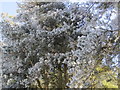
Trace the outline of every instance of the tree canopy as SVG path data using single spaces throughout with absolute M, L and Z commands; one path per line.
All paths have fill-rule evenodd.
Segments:
M 2 69 L 3 73 L 2 77 L 3 83 L 3 88 L 46 88 L 118 88 L 119 84 L 119 76 L 118 76 L 120 52 L 120 32 L 118 20 L 118 2 L 88 2 L 84 3 L 56 2 L 37 2 L 34 1 L 28 2 L 17 3 L 19 7 L 17 11 L 18 12 L 17 16 L 13 17 L 3 13 L 2 16 L 3 20 L 0 22 L 0 26 L 3 37 L 3 42 L 6 44 L 1 47 L 3 55 L 2 56 Z

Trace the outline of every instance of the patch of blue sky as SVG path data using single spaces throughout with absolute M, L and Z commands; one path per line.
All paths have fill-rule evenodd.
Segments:
M 10 15 L 14 15 L 12 16 L 16 15 L 16 11 L 18 7 L 16 2 L 0 2 L 0 13 L 8 13 Z
M 15 2 L 6 2 L 2 0 L 0 2 L 0 22 L 2 20 L 1 15 L 1 13 L 8 13 L 9 15 L 14 16 L 16 15 L 16 10 L 18 7 L 17 8 L 17 3 Z M 0 41 L 2 41 L 2 36 L 0 32 Z M 2 3 L 2 1 L 3 1 L 3 2 Z

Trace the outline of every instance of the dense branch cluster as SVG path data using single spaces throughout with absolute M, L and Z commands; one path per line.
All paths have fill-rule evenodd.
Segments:
M 120 33 L 118 29 L 116 20 L 117 16 L 112 20 L 112 14 L 116 15 L 117 11 L 117 3 L 73 3 L 51 2 L 26 2 L 19 4 L 18 15 L 11 20 L 15 23 L 13 25 L 5 20 L 1 23 L 2 34 L 4 35 L 4 42 L 7 45 L 2 48 L 4 54 L 2 58 L 3 60 L 2 71 L 3 69 L 3 88 L 19 88 L 23 87 L 46 88 L 68 88 L 66 87 L 75 88 L 81 88 L 92 87 L 93 82 L 90 78 L 91 75 L 95 74 L 95 70 L 97 66 L 102 65 L 103 59 L 105 61 L 103 65 L 109 66 L 111 70 L 116 70 L 117 65 L 111 67 L 113 64 L 113 57 L 119 55 L 120 46 L 119 48 Z M 98 83 L 98 87 L 104 87 Z

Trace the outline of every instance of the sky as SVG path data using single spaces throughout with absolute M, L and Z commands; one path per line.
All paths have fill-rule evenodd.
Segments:
M 1 13 L 7 13 L 12 16 L 15 16 L 16 14 L 16 9 L 18 8 L 16 2 L 0 2 L 0 22 L 1 20 Z M 0 41 L 2 41 L 2 36 L 0 32 Z
M 0 13 L 5 12 L 5 13 L 9 13 L 9 15 L 16 15 L 16 10 L 18 7 L 16 3 L 17 2 L 0 2 Z

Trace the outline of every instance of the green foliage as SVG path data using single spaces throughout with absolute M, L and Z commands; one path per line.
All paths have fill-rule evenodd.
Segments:
M 69 80 L 68 81 L 69 77 L 67 70 L 67 65 L 65 64 L 58 64 L 57 67 L 53 68 L 53 71 L 51 71 L 48 65 L 43 65 L 45 66 L 41 68 L 43 68 L 41 71 L 42 77 L 41 78 L 37 78 L 36 81 L 36 82 L 31 83 L 31 86 L 29 87 L 34 88 L 34 87 L 41 88 L 47 88 L 45 89 L 50 88 L 54 89 L 57 88 L 67 88 L 69 87 L 65 84 L 67 84 Z

